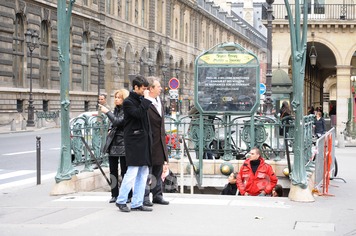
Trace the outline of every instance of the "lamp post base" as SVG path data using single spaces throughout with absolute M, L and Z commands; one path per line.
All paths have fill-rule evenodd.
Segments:
M 34 127 L 35 126 L 35 122 L 33 120 L 31 121 L 28 120 L 26 126 L 29 127 Z
M 30 105 L 29 107 L 28 108 L 28 114 L 27 125 L 25 126 L 29 127 L 33 127 L 35 126 L 34 117 L 34 107 Z M 30 101 L 30 104 L 34 103 L 31 101 Z
M 290 191 L 288 197 L 291 201 L 302 202 L 314 202 L 315 200 L 309 188 L 304 188 L 306 189 L 301 188 L 300 186 L 291 184 Z

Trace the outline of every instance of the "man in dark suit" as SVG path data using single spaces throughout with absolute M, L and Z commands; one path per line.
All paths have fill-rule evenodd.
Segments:
M 145 77 L 138 75 L 132 81 L 133 92 L 132 90 L 129 95 L 123 102 L 124 118 L 124 140 L 126 157 L 127 171 L 120 186 L 119 195 L 116 202 L 116 206 L 123 212 L 130 212 L 130 210 L 143 211 L 152 211 L 152 208 L 143 205 L 146 181 L 149 173 L 149 166 L 151 166 L 151 142 L 152 140 L 150 127 L 147 112 L 152 102 L 147 99 L 149 95 L 149 91 L 147 90 L 148 82 Z M 129 192 L 133 187 L 133 195 L 131 203 L 131 210 L 126 204 Z
M 149 96 L 148 98 L 152 103 L 148 111 L 149 117 L 152 133 L 152 165 L 149 177 L 147 182 L 144 200 L 143 204 L 146 206 L 152 206 L 154 202 L 156 204 L 168 205 L 170 203 L 163 199 L 162 188 L 162 181 L 161 177 L 163 169 L 164 162 L 168 162 L 168 152 L 165 140 L 164 108 L 159 97 L 160 93 L 161 95 L 162 88 L 160 84 L 160 79 L 157 77 L 148 77 L 147 79 L 149 83 L 148 88 L 149 92 Z M 153 196 L 153 200 L 151 203 L 149 195 L 151 191 Z

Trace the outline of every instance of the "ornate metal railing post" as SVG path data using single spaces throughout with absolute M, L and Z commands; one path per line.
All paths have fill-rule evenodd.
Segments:
M 292 64 L 293 92 L 294 95 L 292 103 L 292 107 L 295 114 L 295 125 L 294 154 L 294 162 L 290 176 L 292 183 L 289 197 L 291 200 L 308 202 L 315 200 L 308 188 L 308 180 L 306 170 L 304 155 L 305 155 L 304 148 L 304 130 L 303 107 L 304 81 L 306 58 L 306 42 L 308 22 L 308 13 L 307 15 L 308 7 L 308 0 L 303 0 L 303 23 L 300 22 L 300 18 L 301 14 L 300 9 L 300 1 L 295 1 L 295 18 L 293 22 L 293 16 L 290 5 L 288 0 L 284 0 L 287 10 L 290 29 Z M 302 35 L 300 31 L 301 27 L 302 25 Z
M 71 19 L 72 7 L 76 0 L 70 0 L 67 7 L 65 0 L 58 0 L 57 7 L 57 26 L 58 48 L 58 58 L 60 70 L 60 84 L 61 92 L 60 90 L 61 106 L 61 152 L 60 165 L 57 172 L 55 179 L 57 183 L 64 180 L 70 180 L 72 176 L 78 172 L 73 167 L 71 160 L 70 131 L 69 122 L 69 110 L 70 106 L 69 91 L 69 86 L 70 70 L 69 72 L 70 60 L 69 54 L 70 46 L 70 25 Z

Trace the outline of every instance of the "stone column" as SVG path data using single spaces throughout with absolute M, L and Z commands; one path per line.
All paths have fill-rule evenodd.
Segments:
M 342 141 L 339 140 L 344 138 L 342 134 L 340 133 L 344 130 L 345 126 L 346 125 L 342 122 L 347 122 L 348 116 L 348 98 L 350 98 L 350 78 L 350 74 L 351 66 L 349 65 L 338 65 L 336 66 L 337 72 L 336 71 L 337 76 L 336 79 L 337 83 L 337 87 L 336 91 L 337 95 L 336 108 L 337 108 L 336 113 L 336 132 L 337 136 L 336 136 L 339 143 L 343 143 L 343 139 Z

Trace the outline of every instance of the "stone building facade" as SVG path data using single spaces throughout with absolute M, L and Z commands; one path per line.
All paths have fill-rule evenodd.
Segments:
M 266 38 L 250 26 L 241 24 L 242 19 L 237 16 L 232 16 L 213 3 L 203 0 L 131 0 L 76 0 L 73 6 L 70 41 L 71 46 L 70 79 L 70 106 L 71 118 L 80 112 L 96 110 L 98 93 L 108 94 L 108 103 L 112 105 L 114 90 L 124 87 L 131 90 L 130 79 L 134 74 L 153 75 L 161 77 L 164 88 L 168 88 L 169 78 L 176 77 L 180 80 L 179 96 L 181 113 L 185 113 L 193 103 L 194 71 L 195 58 L 202 52 L 221 42 L 236 42 L 256 54 L 263 65 L 265 58 Z M 57 0 L 14 0 L 12 1 L 1 1 L 0 6 L 0 78 L 0 124 L 14 119 L 18 120 L 26 119 L 31 79 L 35 111 L 53 111 L 60 110 L 60 90 L 57 37 Z M 38 47 L 33 50 L 32 63 L 25 37 L 27 31 L 36 32 L 40 38 Z M 99 45 L 103 50 L 98 56 L 95 50 Z M 167 90 L 163 98 L 169 104 Z
M 337 135 L 340 140 L 340 133 L 345 129 L 345 122 L 351 122 L 353 127 L 356 123 L 356 109 L 355 90 L 356 84 L 351 81 L 352 76 L 356 75 L 356 32 L 355 28 L 356 10 L 356 4 L 351 0 L 340 1 L 336 0 L 310 0 L 308 7 L 307 49 L 306 54 L 307 59 L 305 70 L 304 91 L 302 95 L 304 100 L 304 110 L 306 115 L 308 106 L 321 107 L 327 117 L 332 106 L 336 107 L 336 118 L 331 120 L 332 124 L 337 130 Z M 272 64 L 273 70 L 282 69 L 291 77 L 291 57 L 290 28 L 287 11 L 283 0 L 275 0 L 273 4 L 273 13 L 274 19 L 272 23 L 272 39 L 273 59 Z M 317 56 L 315 65 L 312 65 L 310 57 L 313 54 Z M 295 7 L 294 1 L 290 1 L 293 15 Z

